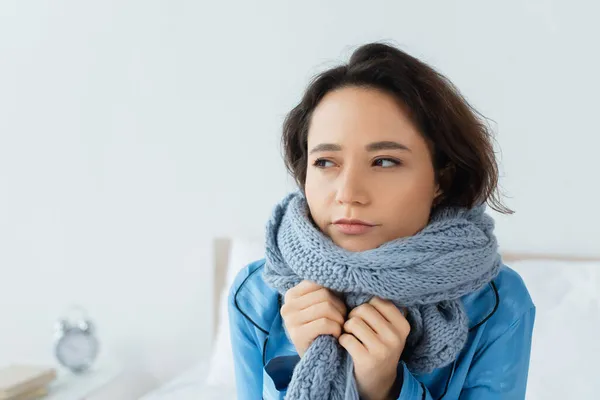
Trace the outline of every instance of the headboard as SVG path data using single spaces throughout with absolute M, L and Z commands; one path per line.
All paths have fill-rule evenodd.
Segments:
M 545 260 L 564 261 L 583 262 L 590 261 L 588 262 L 600 261 L 600 257 L 588 256 L 564 255 L 559 254 L 543 253 L 530 253 L 508 252 L 502 252 L 502 259 L 506 262 L 512 262 L 524 260 Z
M 219 307 L 222 293 L 225 288 L 228 263 L 229 259 L 229 254 L 231 246 L 231 238 L 215 238 L 213 244 L 213 262 L 214 272 L 213 303 L 213 336 L 216 332 L 218 325 Z

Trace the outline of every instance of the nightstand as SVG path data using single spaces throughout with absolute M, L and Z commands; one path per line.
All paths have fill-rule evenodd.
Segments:
M 79 374 L 75 374 L 65 370 L 60 370 L 56 379 L 49 387 L 49 394 L 41 399 L 45 400 L 106 400 L 112 400 L 115 398 L 102 394 L 108 391 L 116 384 L 123 373 L 121 368 L 107 364 L 93 367 L 87 372 Z

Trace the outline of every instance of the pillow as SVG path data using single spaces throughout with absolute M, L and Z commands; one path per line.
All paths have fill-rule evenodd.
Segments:
M 260 240 L 242 239 L 234 239 L 231 243 L 228 261 L 225 286 L 221 290 L 219 297 L 218 325 L 214 343 L 213 351 L 210 362 L 209 374 L 206 379 L 206 386 L 226 386 L 230 387 L 235 386 L 233 358 L 233 354 L 230 341 L 230 333 L 228 313 L 228 293 L 238 272 L 243 268 L 252 262 L 264 258 L 264 241 Z
M 599 369 L 600 343 L 597 336 L 600 331 L 600 262 L 584 262 L 541 260 L 518 261 L 511 265 L 524 279 L 536 307 L 536 319 L 534 327 L 531 358 L 527 392 L 527 400 L 548 399 L 589 399 L 597 397 L 600 390 Z

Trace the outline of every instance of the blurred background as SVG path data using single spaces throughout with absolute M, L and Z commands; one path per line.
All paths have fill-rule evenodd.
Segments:
M 214 325 L 214 239 L 224 237 L 260 238 L 272 207 L 293 185 L 284 168 L 280 147 L 281 124 L 286 113 L 297 103 L 310 78 L 323 69 L 345 61 L 354 48 L 369 41 L 387 41 L 432 65 L 452 80 L 476 109 L 486 116 L 496 135 L 502 189 L 514 216 L 497 216 L 497 234 L 503 250 L 583 257 L 600 256 L 600 214 L 596 208 L 600 194 L 598 174 L 600 69 L 598 3 L 587 1 L 512 0 L 499 2 L 463 1 L 228 1 L 44 1 L 4 0 L 0 2 L 0 362 L 53 362 L 54 323 L 72 303 L 83 305 L 96 324 L 103 357 L 143 368 L 159 385 L 211 354 Z

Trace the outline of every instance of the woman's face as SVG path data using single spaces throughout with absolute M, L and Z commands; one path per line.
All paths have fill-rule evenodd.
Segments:
M 350 251 L 362 251 L 376 248 L 390 240 L 413 235 L 425 227 L 428 222 L 433 201 L 438 193 L 430 151 L 425 140 L 393 97 L 376 89 L 352 87 L 346 87 L 327 94 L 315 108 L 308 131 L 308 155 L 305 193 L 312 218 L 321 230 L 339 246 Z

